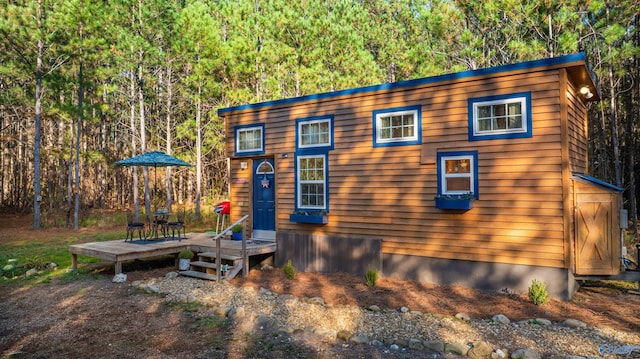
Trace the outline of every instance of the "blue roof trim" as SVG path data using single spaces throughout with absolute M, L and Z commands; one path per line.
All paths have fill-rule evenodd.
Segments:
M 416 79 L 403 81 L 335 91 L 290 98 L 236 106 L 226 108 L 222 108 L 217 111 L 219 115 L 236 111 L 251 109 L 255 109 L 272 106 L 283 105 L 312 100 L 319 100 L 348 95 L 353 95 L 383 90 L 390 90 L 420 85 L 430 84 L 439 82 L 455 80 L 518 70 L 529 69 L 579 61 L 586 61 L 586 54 L 582 52 L 563 56 L 529 61 L 474 70 L 469 70 L 461 72 Z
M 573 178 L 579 180 L 602 187 L 608 190 L 619 192 L 625 191 L 624 190 L 624 188 L 619 187 L 596 178 L 582 173 L 573 173 Z

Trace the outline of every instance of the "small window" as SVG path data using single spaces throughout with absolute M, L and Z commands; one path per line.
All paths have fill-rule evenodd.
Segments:
M 438 153 L 438 195 L 461 195 L 471 193 L 477 198 L 478 196 L 478 183 L 477 178 L 478 174 L 477 163 L 477 151 L 462 151 L 460 152 L 454 152 Z
M 247 155 L 264 154 L 264 124 L 257 124 L 259 125 L 241 126 L 235 127 L 235 155 Z
M 393 109 L 377 110 L 373 112 L 373 123 L 374 133 L 373 135 L 374 147 L 421 144 L 421 111 L 420 106 L 411 106 L 409 107 L 397 108 Z
M 327 193 L 327 165 L 326 161 L 327 157 L 324 153 L 319 155 L 302 155 L 296 157 L 296 178 L 297 182 L 296 191 L 296 206 L 298 210 L 327 210 L 328 206 Z
M 273 174 L 274 172 L 273 164 L 272 166 L 266 159 L 257 167 L 256 172 L 256 174 Z
M 318 117 L 299 119 L 296 120 L 297 128 L 297 150 L 310 149 L 323 149 L 321 150 L 333 149 L 333 116 L 327 117 Z
M 525 138 L 532 137 L 531 122 L 531 94 L 529 92 L 506 95 L 484 97 L 480 98 L 469 99 L 469 141 L 477 140 L 508 138 Z

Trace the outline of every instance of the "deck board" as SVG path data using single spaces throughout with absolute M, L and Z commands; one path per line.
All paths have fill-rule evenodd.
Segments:
M 72 268 L 77 270 L 77 256 L 80 255 L 98 258 L 115 263 L 115 272 L 120 274 L 122 267 L 122 262 L 131 260 L 155 257 L 170 254 L 176 254 L 183 250 L 188 249 L 196 253 L 201 252 L 215 252 L 217 244 L 213 240 L 213 235 L 208 233 L 187 233 L 187 239 L 179 240 L 169 240 L 152 243 L 141 244 L 140 239 L 125 243 L 124 239 L 111 241 L 91 242 L 71 245 L 68 249 L 72 256 Z M 267 243 L 261 242 L 257 244 L 247 240 L 246 248 L 248 256 L 272 253 L 276 252 L 276 243 Z M 221 240 L 221 251 L 223 255 L 242 256 L 242 241 Z

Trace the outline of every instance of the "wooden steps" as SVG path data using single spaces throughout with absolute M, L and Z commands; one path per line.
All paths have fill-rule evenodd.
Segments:
M 203 279 L 210 280 L 217 280 L 217 271 L 216 252 L 202 252 L 197 254 L 198 260 L 190 262 L 190 269 L 185 271 L 178 271 L 180 275 Z M 221 279 L 233 279 L 242 269 L 243 262 L 241 257 L 227 254 L 221 254 L 220 258 L 221 272 Z

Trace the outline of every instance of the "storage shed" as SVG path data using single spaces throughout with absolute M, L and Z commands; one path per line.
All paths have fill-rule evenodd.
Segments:
M 290 259 L 299 270 L 324 272 L 345 271 L 361 275 L 369 268 L 378 268 L 384 276 L 496 290 L 525 291 L 534 278 L 546 282 L 551 296 L 570 299 L 576 289 L 576 274 L 618 274 L 620 252 L 619 197 L 621 189 L 588 176 L 587 101 L 599 101 L 599 91 L 582 52 L 577 54 L 437 76 L 219 109 L 218 114 L 226 121 L 226 144 L 230 162 L 230 196 L 232 221 L 249 213 L 251 238 L 277 241 L 276 264 L 281 265 Z

